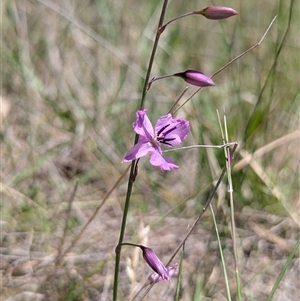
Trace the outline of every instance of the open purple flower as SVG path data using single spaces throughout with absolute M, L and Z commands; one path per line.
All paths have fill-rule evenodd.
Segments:
M 159 118 L 154 129 L 147 115 L 147 109 L 137 111 L 136 116 L 136 120 L 133 124 L 134 131 L 139 135 L 139 140 L 137 144 L 133 146 L 125 156 L 122 162 L 128 162 L 139 158 L 148 154 L 151 154 L 150 163 L 155 166 L 159 166 L 162 171 L 176 169 L 179 167 L 173 163 L 173 159 L 166 157 L 162 155 L 161 144 L 171 147 L 176 146 L 186 139 L 190 129 L 189 122 L 182 118 L 173 119 L 170 113 Z

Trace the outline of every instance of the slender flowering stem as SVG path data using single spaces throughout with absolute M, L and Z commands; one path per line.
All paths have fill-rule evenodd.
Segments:
M 161 26 L 159 27 L 158 32 L 161 33 L 165 30 L 166 26 L 175 21 L 182 18 L 195 14 L 196 11 L 192 11 L 176 17 L 170 20 Z
M 154 60 L 160 36 L 160 34 L 161 33 L 157 32 L 154 43 L 150 58 L 148 67 L 145 80 L 144 83 L 141 101 L 140 108 L 141 111 L 144 107 L 144 104 L 147 91 L 147 88 Z M 168 0 L 164 0 L 164 1 L 160 18 L 158 27 L 160 27 L 163 22 L 167 6 L 168 2 Z
M 136 176 L 137 170 L 137 162 L 133 161 L 131 165 L 130 175 L 128 181 L 126 197 L 125 202 L 119 239 L 119 246 L 123 241 L 125 232 L 127 216 L 129 208 L 130 200 L 134 181 Z M 148 67 L 144 84 L 142 96 L 140 105 L 140 109 L 144 108 L 145 99 L 147 90 L 147 85 L 150 77 L 151 71 L 159 40 L 161 34 L 157 31 L 154 44 L 152 50 Z M 113 294 L 113 301 L 117 301 L 118 289 L 119 267 L 120 266 L 121 250 L 120 252 L 116 252 L 115 265 L 114 277 Z M 160 27 L 163 23 L 164 18 L 168 2 L 168 0 L 164 0 L 158 27 Z M 135 135 L 134 144 L 138 143 L 138 134 Z
M 208 19 L 215 20 L 219 20 L 231 17 L 232 16 L 237 15 L 237 12 L 231 8 L 219 6 L 211 6 L 204 8 L 206 9 L 192 11 L 181 15 L 174 18 L 170 20 L 161 26 L 159 28 L 157 32 L 162 33 L 169 24 L 175 21 L 188 16 L 193 15 L 202 15 Z

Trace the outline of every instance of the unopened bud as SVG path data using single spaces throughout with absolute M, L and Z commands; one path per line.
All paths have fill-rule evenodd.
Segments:
M 141 247 L 143 253 L 143 257 L 149 266 L 160 276 L 162 280 L 170 280 L 169 271 L 159 259 L 156 255 L 151 248 L 140 246 L 140 249 Z
M 174 76 L 180 77 L 188 83 L 193 85 L 201 87 L 214 86 L 215 84 L 210 77 L 201 72 L 194 70 L 186 70 L 186 71 L 178 73 L 175 73 Z
M 208 19 L 213 20 L 220 20 L 228 18 L 234 16 L 238 14 L 234 9 L 228 7 L 220 6 L 209 6 L 198 12 L 196 13 L 201 14 Z

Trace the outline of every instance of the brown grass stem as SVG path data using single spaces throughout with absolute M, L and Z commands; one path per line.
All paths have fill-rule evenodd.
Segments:
M 233 63 L 238 60 L 249 52 L 256 48 L 260 46 L 271 27 L 275 21 L 277 17 L 276 15 L 272 20 L 267 29 L 264 33 L 259 42 L 242 53 L 230 61 L 222 67 L 212 74 L 211 78 L 215 77 L 218 74 L 228 67 Z M 174 114 L 180 109 L 192 98 L 203 88 L 201 87 L 200 87 L 190 96 L 174 111 L 173 110 L 172 115 Z
M 207 145 L 209 144 L 203 145 L 194 145 L 182 147 L 166 150 L 163 151 L 163 153 L 175 151 L 182 150 L 202 148 L 214 148 L 219 149 L 235 145 L 238 143 L 236 142 L 230 142 L 220 145 Z

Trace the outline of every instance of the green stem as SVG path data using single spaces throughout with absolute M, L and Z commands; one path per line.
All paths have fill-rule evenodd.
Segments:
M 143 109 L 144 107 L 145 98 L 147 91 L 148 84 L 155 56 L 159 40 L 161 34 L 157 31 L 150 59 L 147 71 L 143 89 L 141 101 L 140 109 Z M 164 1 L 160 18 L 158 28 L 163 24 L 163 22 L 167 6 L 168 2 L 168 0 L 164 0 Z
M 131 167 L 128 183 L 126 196 L 124 208 L 118 245 L 121 245 L 123 241 L 126 226 L 126 222 L 129 208 L 130 201 L 132 189 L 136 174 L 137 166 L 137 162 L 133 160 Z M 147 91 L 147 87 L 150 76 L 153 63 L 157 48 L 159 39 L 161 34 L 157 31 L 156 36 L 151 55 L 144 84 L 142 96 L 141 100 L 140 109 L 144 108 L 145 99 Z M 114 277 L 113 294 L 113 301 L 117 301 L 118 287 L 119 270 L 121 254 L 121 250 L 118 252 L 116 252 L 115 265 Z M 168 2 L 168 0 L 164 0 L 158 27 L 160 27 L 163 23 L 164 18 Z M 138 136 L 136 133 L 134 143 L 136 144 L 138 140 Z

